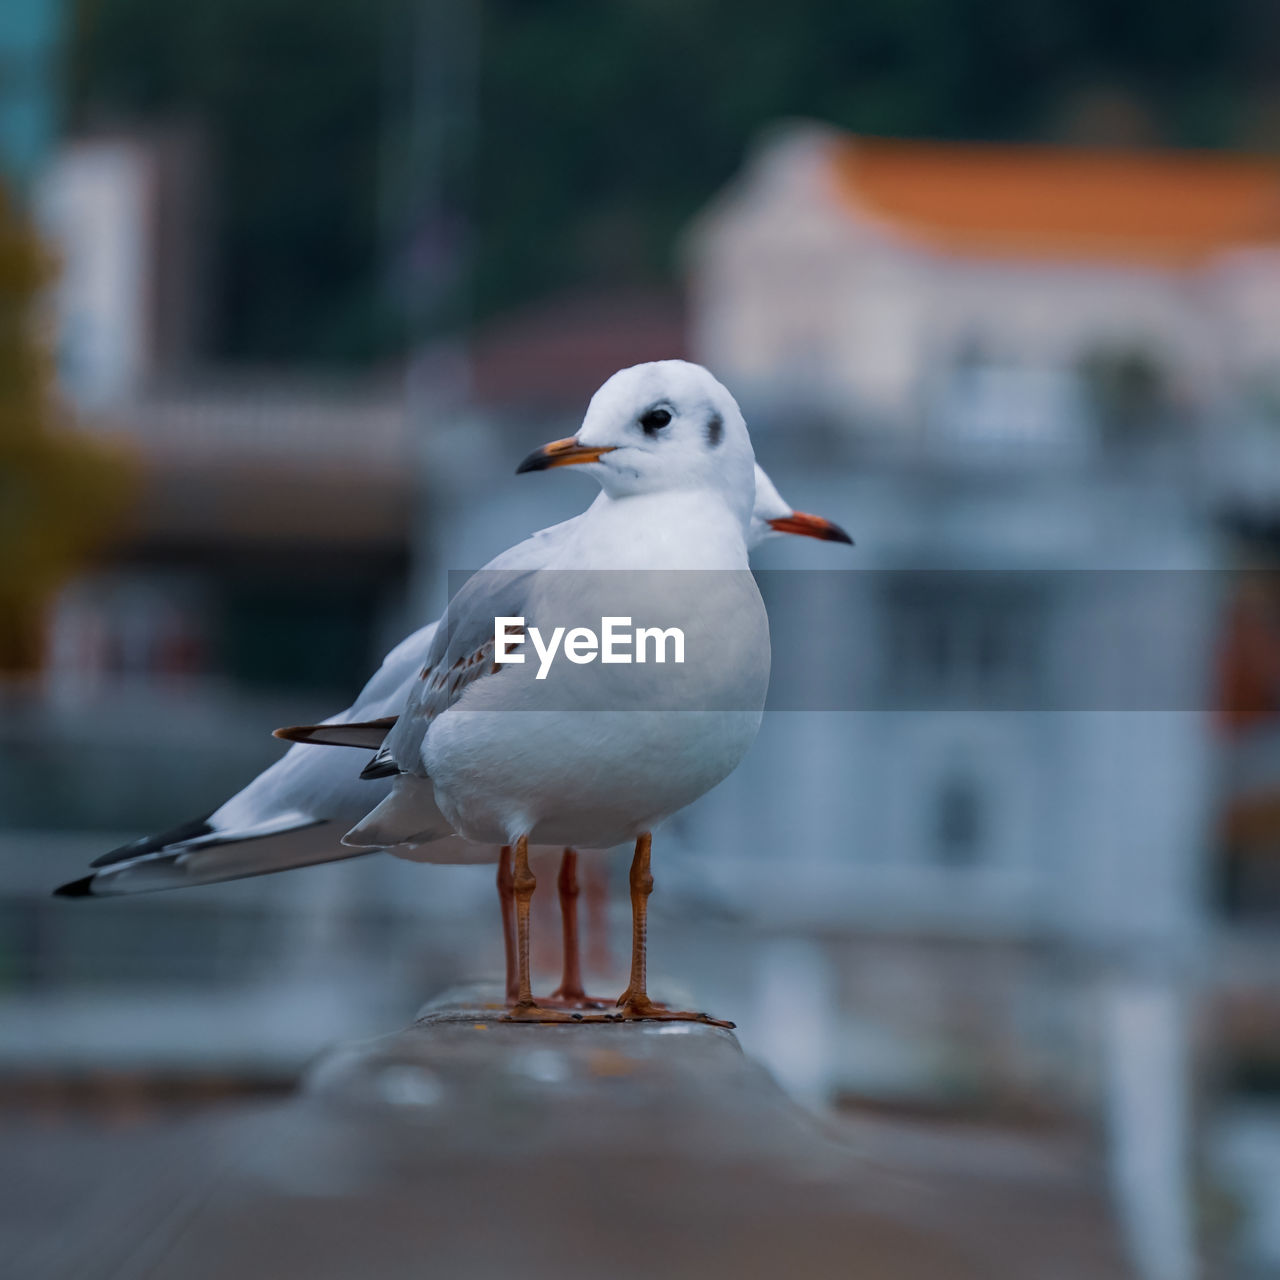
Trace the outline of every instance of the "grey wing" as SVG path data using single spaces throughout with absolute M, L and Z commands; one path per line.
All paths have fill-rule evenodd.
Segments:
M 552 559 L 582 517 L 578 516 L 541 530 L 492 559 L 457 591 L 436 626 L 434 636 L 400 709 L 399 720 L 362 776 L 376 778 L 418 769 L 422 742 L 431 721 L 455 702 L 473 681 L 493 673 L 493 632 L 495 616 L 521 616 L 533 576 Z
M 501 616 L 522 616 L 530 587 L 538 568 L 511 570 L 482 570 L 473 575 L 453 598 L 441 619 L 430 649 L 394 728 L 388 733 L 385 744 L 362 776 L 367 778 L 384 777 L 394 772 L 418 772 L 422 741 L 431 722 L 459 699 L 464 691 L 477 680 L 495 675 L 499 669 L 494 662 L 494 618 Z
M 348 848 L 340 842 L 345 823 L 286 810 L 254 826 L 228 831 L 213 830 L 189 841 L 164 844 L 130 856 L 100 858 L 88 875 L 57 888 L 54 894 L 65 897 L 102 897 L 200 885 L 235 880 L 349 858 L 374 851 Z
M 56 891 L 64 896 L 102 896 L 225 881 L 355 856 L 363 852 L 340 844 L 341 833 L 358 815 L 385 796 L 387 790 L 359 780 L 349 756 L 331 748 L 297 744 L 215 812 L 155 836 L 131 842 L 96 859 L 89 875 Z M 433 622 L 405 639 L 390 652 L 350 708 L 328 719 L 327 724 L 349 723 L 398 711 L 409 694 L 422 653 L 434 640 L 437 624 Z
M 341 834 L 355 817 L 385 796 L 387 788 L 358 780 L 346 754 L 324 747 L 297 745 L 208 817 L 124 846 L 96 859 L 88 876 L 56 890 L 62 896 L 107 896 L 232 880 L 351 857 L 357 852 L 341 844 Z

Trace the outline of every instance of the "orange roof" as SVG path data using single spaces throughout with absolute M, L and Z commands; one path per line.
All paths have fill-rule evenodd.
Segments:
M 1167 265 L 1186 265 L 1222 249 L 1260 243 L 1280 244 L 1280 161 L 1196 152 L 1086 150 L 1061 147 L 909 142 L 858 137 L 837 144 L 832 158 L 840 196 L 850 207 L 896 224 L 898 228 L 946 250 L 1038 256 L 1127 258 Z

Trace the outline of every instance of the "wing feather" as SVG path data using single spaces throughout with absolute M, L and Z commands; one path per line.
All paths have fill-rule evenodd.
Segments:
M 499 676 L 502 668 L 494 662 L 494 618 L 520 616 L 538 569 L 483 570 L 473 575 L 450 601 L 401 715 L 365 776 L 387 776 L 391 764 L 400 772 L 419 772 L 421 745 L 431 722 L 458 701 L 472 684 Z

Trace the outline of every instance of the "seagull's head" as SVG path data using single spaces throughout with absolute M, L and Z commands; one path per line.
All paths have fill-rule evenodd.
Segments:
M 684 489 L 717 491 L 747 525 L 754 494 L 754 454 L 742 414 L 729 391 L 702 366 L 681 360 L 665 360 L 625 368 L 609 378 L 593 396 L 578 434 L 541 447 L 519 464 L 518 473 L 572 465 L 586 468 L 611 497 Z
M 838 525 L 822 517 L 794 510 L 783 498 L 763 468 L 755 464 L 755 501 L 747 540 L 749 548 L 754 548 L 770 538 L 784 534 L 791 534 L 853 545 L 853 539 Z

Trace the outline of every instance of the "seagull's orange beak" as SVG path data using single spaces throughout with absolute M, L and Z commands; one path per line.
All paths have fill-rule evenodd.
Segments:
M 794 511 L 788 516 L 770 520 L 769 524 L 776 532 L 812 537 L 817 539 L 845 543 L 853 546 L 853 539 L 839 526 L 833 522 L 815 515 Z
M 589 446 L 581 444 L 574 436 L 548 443 L 527 456 L 516 469 L 517 474 L 597 461 L 604 454 L 612 451 L 617 446 Z

